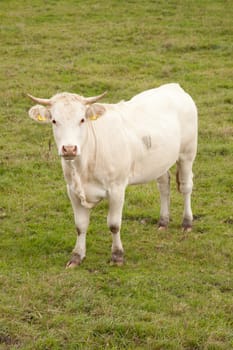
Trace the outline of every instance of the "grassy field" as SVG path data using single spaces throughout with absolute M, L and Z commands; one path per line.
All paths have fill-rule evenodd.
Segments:
M 0 0 L 0 234 L 0 350 L 47 350 L 101 349 L 202 350 L 229 350 L 233 348 L 233 145 L 233 61 L 233 3 L 228 0 L 170 0 L 166 1 L 112 0 L 46 0 Z M 125 265 L 119 268 L 109 265 L 111 239 L 106 223 L 107 203 L 103 203 L 93 210 L 87 245 L 87 258 L 79 268 L 72 270 L 64 269 L 76 240 L 72 210 L 67 195 L 60 164 L 50 128 L 38 126 L 28 119 L 27 112 L 32 105 L 25 93 L 47 98 L 61 91 L 75 92 L 88 96 L 108 91 L 105 101 L 114 102 L 128 98 L 141 91 L 167 82 L 178 82 L 192 95 L 199 109 L 199 147 L 194 169 L 193 211 L 196 218 L 192 234 L 181 233 L 182 197 L 176 192 L 174 175 L 172 179 L 172 221 L 167 232 L 158 232 L 156 225 L 159 214 L 159 199 L 155 183 L 128 188 L 123 216 L 122 237 L 126 255 Z

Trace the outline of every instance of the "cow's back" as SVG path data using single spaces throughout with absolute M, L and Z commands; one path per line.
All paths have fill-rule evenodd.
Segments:
M 151 128 L 154 120 L 154 126 L 163 129 L 164 124 L 164 132 L 170 128 L 174 128 L 174 132 L 176 131 L 174 125 L 177 121 L 179 125 L 180 135 L 180 152 L 185 151 L 187 152 L 187 148 L 190 148 L 190 153 L 195 157 L 197 145 L 197 138 L 198 116 L 196 105 L 190 95 L 185 92 L 178 83 L 170 83 L 157 88 L 151 89 L 143 92 L 133 97 L 128 103 L 135 112 L 128 113 L 128 118 L 131 118 L 135 120 L 135 125 L 143 125 L 143 123 L 148 124 Z M 141 111 L 141 115 L 136 111 Z
M 129 183 L 143 183 L 159 177 L 171 167 L 177 160 L 181 151 L 189 147 L 193 158 L 196 152 L 197 116 L 195 104 L 189 95 L 177 84 L 168 84 L 154 89 L 148 90 L 137 95 L 127 102 L 116 105 L 116 107 L 106 112 L 106 114 L 95 123 L 95 131 L 98 142 L 97 149 L 97 155 L 96 170 L 99 169 L 98 173 L 100 174 L 109 181 L 117 181 L 121 179 Z

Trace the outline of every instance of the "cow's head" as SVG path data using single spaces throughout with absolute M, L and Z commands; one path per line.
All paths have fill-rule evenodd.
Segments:
M 67 159 L 73 159 L 81 154 L 81 150 L 85 140 L 87 131 L 86 125 L 87 120 L 100 115 L 104 113 L 105 109 L 102 105 L 94 104 L 106 94 L 106 92 L 98 96 L 86 98 L 75 94 L 67 93 L 61 93 L 54 96 L 50 99 L 44 99 L 35 97 L 31 95 L 28 95 L 34 102 L 39 103 L 31 108 L 29 111 L 29 116 L 38 123 L 52 123 L 53 131 L 58 150 L 59 155 Z

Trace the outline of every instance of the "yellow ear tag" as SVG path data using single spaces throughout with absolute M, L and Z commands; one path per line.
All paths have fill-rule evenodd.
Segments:
M 46 121 L 46 118 L 45 117 L 40 115 L 39 113 L 37 116 L 37 120 L 40 121 Z
M 90 121 L 91 119 L 93 121 L 98 119 L 98 116 L 97 115 L 93 115 L 90 117 Z

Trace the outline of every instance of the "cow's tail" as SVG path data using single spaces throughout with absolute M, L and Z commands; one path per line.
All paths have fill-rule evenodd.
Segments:
M 179 174 L 179 170 L 177 166 L 176 177 L 177 189 L 180 193 L 180 185 Z

